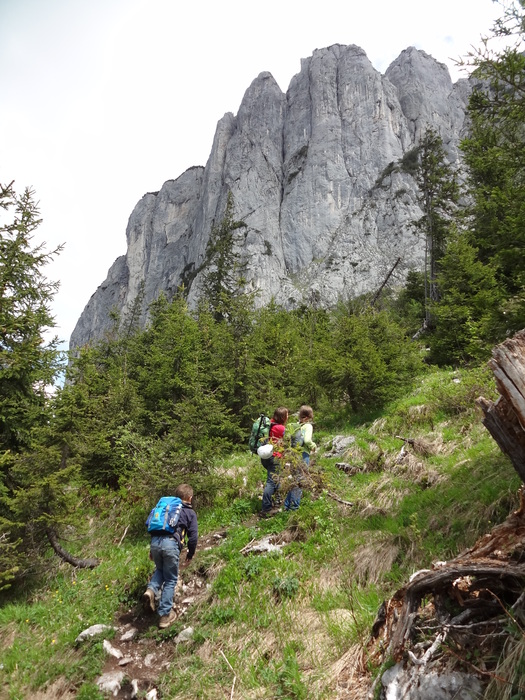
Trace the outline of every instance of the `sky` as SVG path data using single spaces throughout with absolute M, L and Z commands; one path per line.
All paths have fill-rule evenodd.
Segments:
M 433 3 L 420 0 L 325 0 L 316 4 L 299 0 L 266 0 L 262 3 L 243 0 L 7 0 L 0 0 L 0 183 L 14 182 L 19 194 L 27 187 L 34 189 L 43 221 L 33 242 L 45 242 L 48 251 L 63 243 L 65 248 L 45 270 L 46 277 L 61 284 L 52 308 L 57 325 L 53 332 L 67 344 L 79 316 L 117 257 L 126 253 L 126 225 L 134 207 L 146 192 L 158 191 L 166 180 L 174 179 L 193 165 L 205 165 L 211 149 L 217 123 L 227 111 L 236 114 L 248 85 L 263 71 L 270 71 L 285 93 L 293 76 L 300 71 L 300 59 L 309 57 L 315 49 L 337 44 L 355 44 L 363 48 L 374 67 L 382 73 L 403 50 L 414 45 L 448 66 L 453 81 L 466 76 L 455 63 L 480 43 L 502 11 L 492 0 L 442 0 Z

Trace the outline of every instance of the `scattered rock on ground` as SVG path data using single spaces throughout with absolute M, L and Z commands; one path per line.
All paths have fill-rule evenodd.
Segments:
M 99 677 L 96 683 L 102 693 L 109 693 L 116 697 L 121 689 L 121 685 L 125 675 L 124 671 L 110 671 L 112 672 L 105 673 Z
M 78 635 L 75 641 L 77 644 L 87 639 L 116 629 L 115 627 L 103 624 L 96 624 L 86 629 Z
M 194 630 L 192 627 L 188 627 L 184 629 L 183 629 L 175 639 L 175 643 L 180 643 L 184 642 L 189 641 L 193 638 Z
M 330 451 L 324 453 L 324 457 L 334 457 L 343 455 L 350 445 L 355 442 L 355 436 L 346 436 L 338 435 L 333 438 L 332 442 L 332 446 Z
M 255 553 L 256 554 L 274 552 L 280 552 L 284 546 L 284 544 L 273 544 L 273 535 L 269 535 L 257 541 L 249 544 L 241 550 L 243 554 Z
M 105 639 L 103 642 L 103 647 L 107 654 L 117 659 L 122 659 L 123 655 L 123 653 L 118 649 L 113 646 L 109 641 Z
M 120 636 L 120 641 L 123 642 L 132 641 L 137 636 L 139 632 L 137 628 L 133 627 L 129 629 Z
M 473 675 L 459 672 L 445 673 L 429 672 L 427 668 L 418 672 L 413 668 L 407 669 L 403 668 L 403 664 L 398 663 L 383 674 L 381 680 L 385 696 L 390 700 L 435 700 L 475 700 L 482 697 L 482 687 L 480 681 Z

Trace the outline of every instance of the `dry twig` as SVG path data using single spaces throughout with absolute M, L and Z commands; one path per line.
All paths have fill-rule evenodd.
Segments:
M 346 501 L 340 498 L 334 494 L 330 492 L 326 491 L 327 495 L 334 500 L 344 505 L 351 506 L 355 505 L 352 502 Z
M 234 692 L 236 681 L 236 677 L 235 672 L 233 668 L 225 655 L 221 649 L 219 649 L 220 652 L 222 656 L 226 662 L 228 666 L 234 675 L 234 677 L 230 696 L 230 700 L 233 700 Z
M 129 524 L 125 529 L 123 534 L 118 544 L 118 547 L 120 547 L 126 535 L 129 528 Z

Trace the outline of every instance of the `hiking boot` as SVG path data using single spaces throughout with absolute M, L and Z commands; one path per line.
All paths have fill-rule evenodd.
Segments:
M 143 608 L 147 612 L 155 612 L 155 596 L 154 592 L 151 588 L 147 588 L 145 592 L 142 597 Z
M 169 614 L 160 617 L 158 627 L 162 629 L 166 628 L 173 624 L 177 620 L 177 616 L 174 610 L 172 609 Z
M 262 519 L 266 519 L 271 517 L 275 515 L 280 512 L 282 511 L 280 510 L 282 509 L 274 507 L 267 511 L 260 511 L 259 516 Z

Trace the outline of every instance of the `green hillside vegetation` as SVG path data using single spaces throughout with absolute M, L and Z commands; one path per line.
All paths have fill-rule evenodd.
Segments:
M 239 245 L 245 223 L 235 219 L 235 201 L 230 194 L 223 219 L 211 233 L 203 270 L 209 286 L 197 309 L 188 309 L 184 286 L 170 299 L 160 296 L 150 308 L 147 327 L 137 324 L 142 295 L 126 316 L 113 315 L 114 327 L 107 336 L 64 357 L 56 340 L 46 341 L 54 322 L 50 309 L 56 285 L 45 278 L 44 268 L 57 253 L 33 243 L 40 216 L 31 190 L 18 195 L 12 183 L 0 186 L 0 593 L 0 667 L 3 698 L 100 698 L 96 680 L 109 663 L 101 636 L 77 644 L 78 634 L 93 624 L 138 626 L 132 648 L 145 659 L 153 653 L 163 661 L 142 669 L 138 698 L 154 685 L 164 698 L 331 698 L 358 694 L 384 668 L 367 645 L 378 607 L 417 570 L 454 557 L 516 508 L 519 477 L 483 426 L 475 398 L 497 396 L 487 364 L 492 348 L 525 326 L 524 196 L 525 55 L 521 51 L 525 0 L 505 4 L 493 35 L 516 36 L 517 48 L 492 54 L 488 42 L 468 59 L 478 79 L 469 105 L 470 133 L 462 144 L 468 178 L 451 170 L 439 135 L 429 128 L 418 146 L 393 166 L 411 173 L 418 188 L 423 217 L 414 223 L 414 236 L 424 237 L 428 257 L 424 271 L 410 271 L 402 289 L 386 282 L 373 294 L 322 310 L 311 298 L 292 312 L 272 303 L 260 310 L 247 288 Z M 154 502 L 183 481 L 193 486 L 202 537 L 196 558 L 181 576 L 191 594 L 174 626 L 160 631 L 138 604 L 152 570 L 144 521 Z M 308 403 L 315 411 L 315 452 L 299 511 L 258 519 L 265 470 L 247 448 L 250 427 L 262 410 L 271 414 L 278 405 L 294 411 Z M 482 660 L 492 677 L 491 699 L 518 698 L 524 672 L 523 631 L 510 625 L 514 651 Z M 270 534 L 279 550 L 265 554 L 248 553 L 246 547 Z M 338 434 L 355 438 L 343 455 L 327 456 Z M 179 643 L 177 635 L 191 625 L 191 639 Z M 293 483 L 294 469 L 282 472 L 283 483 Z M 285 461 L 298 465 L 297 456 L 290 450 Z M 120 697 L 131 697 L 131 687 L 124 685 Z
M 518 477 L 482 425 L 473 401 L 478 394 L 492 395 L 490 376 L 483 370 L 437 370 L 420 379 L 417 388 L 386 407 L 377 417 L 339 425 L 336 433 L 355 436 L 343 459 L 357 471 L 352 477 L 335 466 L 342 458 L 322 456 L 330 449 L 335 426 L 316 422 L 316 436 L 321 446 L 312 471 L 322 474 L 321 488 L 306 494 L 299 510 L 262 521 L 257 518 L 264 472 L 258 458 L 244 450 L 217 460 L 214 467 L 215 495 L 197 492 L 196 502 L 202 541 L 213 533 L 222 533 L 215 546 L 199 550 L 193 564 L 181 574 L 184 580 L 201 577 L 206 586 L 203 596 L 169 630 L 161 631 L 141 610 L 140 597 L 153 567 L 148 558 L 148 539 L 143 523 L 150 503 L 127 492 L 80 487 L 76 495 L 77 511 L 66 535 L 73 554 L 96 556 L 102 561 L 96 569 L 75 569 L 49 554 L 26 586 L 10 591 L 0 612 L 5 697 L 21 698 L 60 680 L 75 688 L 77 698 L 101 698 L 94 683 L 106 663 L 101 638 L 77 646 L 74 639 L 91 624 L 112 624 L 127 611 L 144 624 L 143 638 L 163 647 L 171 665 L 160 673 L 157 686 L 166 698 L 219 698 L 225 695 L 236 677 L 237 697 L 335 698 L 334 682 L 344 664 L 351 665 L 352 655 L 363 654 L 380 603 L 402 585 L 413 571 L 451 557 L 470 545 L 517 505 Z M 281 553 L 243 555 L 243 547 L 267 534 L 285 544 Z M 417 441 L 398 462 L 403 442 L 394 436 L 405 432 Z M 188 625 L 195 629 L 191 642 L 175 645 L 172 641 Z M 372 658 L 367 666 L 370 673 L 377 672 Z M 353 505 L 344 505 L 327 494 L 335 495 Z

